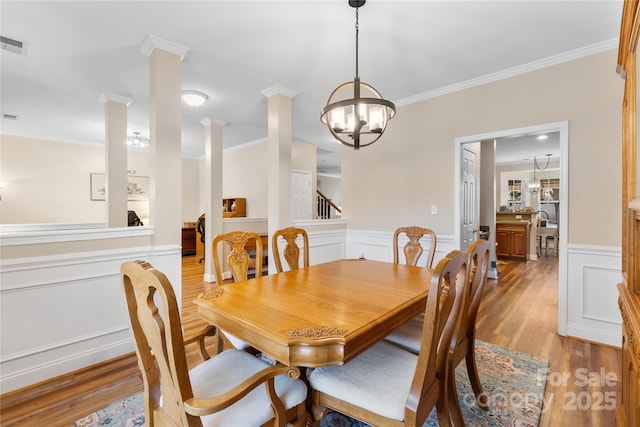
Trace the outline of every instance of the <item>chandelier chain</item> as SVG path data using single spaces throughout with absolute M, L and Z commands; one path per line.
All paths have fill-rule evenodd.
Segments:
M 547 157 L 547 161 L 545 166 L 544 168 L 540 168 L 537 162 L 537 160 L 535 156 L 534 157 L 534 167 L 535 165 L 534 172 L 534 176 L 536 167 L 539 170 L 546 170 L 549 164 L 550 156 L 552 155 L 548 154 L 545 156 Z
M 355 68 L 355 73 L 356 77 L 359 76 L 358 65 L 358 47 L 359 25 L 359 7 L 356 7 L 355 10 L 356 19 L 355 26 L 355 36 L 356 46 L 355 63 L 356 67 Z

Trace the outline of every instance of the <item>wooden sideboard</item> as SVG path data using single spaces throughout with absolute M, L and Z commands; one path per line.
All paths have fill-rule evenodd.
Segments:
M 622 107 L 622 201 L 622 270 L 623 282 L 618 285 L 620 308 L 623 322 L 622 329 L 622 367 L 621 390 L 616 417 L 617 426 L 636 427 L 640 425 L 640 195 L 637 191 L 636 164 L 637 153 L 640 147 L 636 132 L 636 122 L 638 115 L 637 104 L 637 76 L 636 51 L 640 26 L 640 3 L 636 1 L 624 1 L 618 52 L 617 71 L 625 79 L 624 96 Z
M 246 217 L 246 198 L 227 198 L 223 200 L 223 218 L 242 217 Z
M 195 255 L 196 253 L 196 231 L 195 227 L 182 227 L 182 256 Z

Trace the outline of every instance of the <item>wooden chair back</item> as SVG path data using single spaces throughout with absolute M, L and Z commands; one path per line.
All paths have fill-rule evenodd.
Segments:
M 468 253 L 453 251 L 438 263 L 433 273 L 426 305 L 425 317 L 418 360 L 407 403 L 405 417 L 405 425 L 418 426 L 422 425 L 439 399 L 443 407 L 443 412 L 448 413 L 446 391 L 451 386 L 455 388 L 455 384 L 446 384 L 449 379 L 448 370 L 452 369 L 449 351 L 453 335 L 459 322 L 460 313 L 465 301 L 465 289 L 468 279 Z
M 475 335 L 475 325 L 480 304 L 483 290 L 486 283 L 489 266 L 490 256 L 490 243 L 485 240 L 479 240 L 470 245 L 467 251 L 469 259 L 469 274 L 466 301 L 461 316 L 460 326 L 453 341 L 454 346 L 461 348 L 466 347 L 465 355 L 469 350 L 469 346 L 472 346 Z M 458 357 L 454 362 L 459 362 L 464 355 Z
M 280 255 L 279 242 L 282 238 L 286 243 L 282 253 L 291 271 L 299 268 L 300 256 L 300 249 L 295 240 L 300 236 L 302 237 L 303 247 L 303 267 L 309 267 L 309 245 L 308 236 L 305 230 L 301 228 L 292 227 L 288 227 L 276 231 L 272 237 L 272 250 L 273 252 L 275 265 L 278 273 L 283 272 L 283 268 Z
M 404 233 L 409 240 L 403 249 L 405 257 L 405 263 L 408 265 L 416 266 L 419 259 L 424 251 L 420 241 L 424 235 L 429 236 L 429 250 L 425 264 L 427 268 L 431 268 L 435 254 L 436 242 L 436 235 L 433 230 L 416 226 L 411 226 L 409 227 L 401 227 L 396 230 L 393 237 L 394 263 L 399 263 L 399 237 Z
M 200 418 L 190 415 L 185 411 L 184 402 L 194 396 L 189 377 L 180 318 L 175 294 L 169 281 L 164 274 L 143 261 L 125 262 L 120 269 L 123 275 L 124 289 L 140 368 L 143 377 L 145 417 L 149 425 L 202 426 Z M 165 396 L 160 406 L 161 395 Z
M 451 368 L 448 384 L 452 385 L 449 391 L 452 417 L 455 425 L 464 424 L 463 417 L 455 387 L 455 369 L 462 360 L 466 358 L 466 366 L 470 383 L 478 404 L 483 409 L 488 410 L 489 406 L 479 378 L 475 357 L 475 342 L 476 320 L 484 287 L 486 283 L 490 259 L 490 243 L 485 240 L 479 240 L 470 245 L 467 251 L 469 267 L 469 272 L 463 308 L 460 314 L 460 320 L 450 346 Z
M 248 280 L 249 271 L 250 267 L 254 267 L 256 277 L 262 276 L 263 249 L 261 237 L 256 232 L 232 231 L 231 232 L 220 234 L 215 237 L 212 244 L 212 253 L 217 284 L 222 284 L 224 280 L 223 276 L 224 272 L 223 265 L 220 260 L 223 253 L 221 242 L 225 242 L 230 251 L 226 259 L 227 265 L 231 271 L 234 282 Z M 256 250 L 255 258 L 251 258 L 249 253 L 246 248 L 248 244 Z M 255 265 L 250 265 L 255 261 Z

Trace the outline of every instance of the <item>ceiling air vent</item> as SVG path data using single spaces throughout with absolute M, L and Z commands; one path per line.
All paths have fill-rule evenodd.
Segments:
M 0 49 L 5 50 L 21 55 L 26 55 L 26 46 L 23 42 L 6 37 L 0 35 Z

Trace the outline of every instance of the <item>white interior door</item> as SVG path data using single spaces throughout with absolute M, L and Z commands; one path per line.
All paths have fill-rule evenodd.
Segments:
M 465 251 L 475 240 L 475 235 L 478 229 L 478 221 L 476 177 L 476 153 L 468 148 L 463 146 L 461 164 L 461 195 L 462 199 L 461 204 L 461 246 L 460 250 Z
M 311 172 L 307 171 L 293 171 L 291 177 L 291 194 L 292 220 L 299 220 L 312 219 L 312 197 Z

